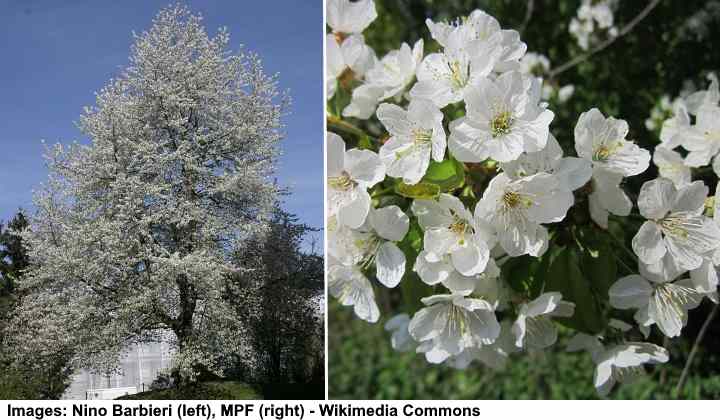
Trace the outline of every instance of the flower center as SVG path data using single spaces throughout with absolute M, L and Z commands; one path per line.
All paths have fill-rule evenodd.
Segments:
M 659 225 L 664 233 L 675 238 L 683 239 L 687 239 L 689 237 L 689 233 L 684 226 L 684 220 L 676 217 L 669 216 L 659 221 Z
M 457 235 L 463 235 L 468 229 L 468 223 L 463 220 L 458 220 L 456 221 L 450 225 L 449 229 L 454 233 Z
M 696 291 L 690 288 L 670 283 L 656 285 L 654 297 L 656 302 L 656 306 L 669 317 L 677 319 L 683 319 L 685 312 L 685 307 L 692 301 L 696 294 Z
M 522 207 L 528 208 L 532 205 L 532 201 L 518 192 L 510 190 L 507 190 L 503 195 L 502 200 L 506 208 L 515 209 L 513 208 Z
M 622 148 L 622 142 L 615 142 L 610 144 L 601 144 L 594 152 L 592 157 L 593 161 L 604 162 L 608 160 L 621 146 Z
M 362 259 L 359 264 L 363 269 L 368 269 L 375 260 L 376 255 L 378 250 L 382 243 L 382 239 L 373 232 L 368 234 L 366 238 L 356 240 L 355 245 L 358 249 L 362 250 Z
M 423 147 L 427 145 L 431 142 L 432 136 L 432 130 L 418 129 L 413 129 L 412 131 L 413 141 L 412 145 L 401 151 L 395 152 L 396 161 L 411 153 L 415 151 L 419 147 Z
M 508 134 L 511 130 L 512 125 L 514 121 L 511 112 L 507 111 L 502 111 L 494 116 L 490 123 L 490 127 L 491 133 L 493 138 Z
M 468 329 L 466 319 L 466 315 L 463 310 L 451 303 L 447 319 L 447 327 L 452 331 L 456 331 L 460 333 L 457 335 L 463 336 Z
M 467 83 L 467 78 L 463 69 L 460 62 L 456 60 L 447 64 L 449 68 L 451 73 L 450 77 L 452 84 L 455 89 L 460 89 L 464 87 Z
M 353 189 L 359 184 L 350 178 L 349 174 L 344 170 L 339 176 L 335 177 L 328 177 L 328 184 L 331 188 L 342 191 L 348 191 Z
M 432 130 L 422 129 L 414 129 L 412 132 L 414 139 L 414 144 L 419 145 L 424 144 L 430 142 L 432 138 Z

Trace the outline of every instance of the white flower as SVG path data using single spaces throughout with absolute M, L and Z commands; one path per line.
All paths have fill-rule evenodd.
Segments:
M 417 82 L 410 91 L 410 96 L 414 98 L 422 98 L 432 101 L 440 108 L 463 100 L 468 88 L 477 84 L 489 75 L 502 51 L 500 44 L 502 37 L 498 34 L 486 40 L 472 40 L 472 30 L 459 28 L 450 32 L 443 52 L 430 54 L 424 58 L 417 70 Z
M 543 172 L 555 175 L 559 182 L 559 187 L 571 191 L 575 190 L 585 185 L 590 179 L 592 175 L 592 166 L 590 162 L 584 159 L 573 157 L 563 157 L 562 149 L 553 135 L 550 133 L 545 148 L 538 152 L 525 152 L 518 159 L 508 162 L 501 163 L 500 166 L 510 179 L 515 180 Z
M 381 104 L 377 112 L 377 117 L 386 128 L 391 136 L 379 150 L 380 157 L 387 169 L 387 175 L 401 178 L 408 184 L 416 184 L 424 175 L 429 165 L 431 156 L 436 161 L 443 161 L 446 145 L 446 138 L 444 129 L 442 124 L 443 114 L 432 102 L 420 99 L 412 99 L 406 111 L 394 104 Z
M 499 297 L 500 291 L 497 279 L 501 271 L 493 259 L 489 259 L 483 273 L 467 276 L 463 275 L 456 270 L 452 264 L 450 255 L 443 256 L 440 260 L 436 261 L 432 258 L 428 259 L 428 251 L 422 250 L 417 257 L 414 268 L 423 282 L 429 285 L 441 284 L 455 294 L 469 295 L 474 292 L 482 296 L 496 308 L 499 301 Z
M 446 359 L 445 364 L 457 369 L 465 369 L 474 361 L 478 361 L 490 368 L 496 370 L 500 370 L 504 368 L 510 354 L 519 350 L 515 345 L 509 321 L 503 321 L 501 324 L 501 329 L 499 337 L 492 344 L 475 347 L 467 348 L 459 354 Z
M 384 329 L 389 332 L 392 332 L 391 341 L 391 345 L 394 350 L 402 352 L 408 351 L 414 348 L 417 344 L 409 333 L 408 328 L 410 321 L 409 315 L 402 313 L 393 317 L 386 322 Z
M 373 0 L 359 0 L 355 1 L 347 0 L 327 0 L 326 5 L 326 15 L 327 23 L 333 32 L 341 34 L 359 34 L 365 30 L 376 18 L 377 14 Z
M 362 272 L 358 266 L 330 265 L 328 272 L 328 292 L 333 296 L 338 299 L 341 304 L 345 306 L 353 306 L 355 314 L 361 319 L 373 323 L 379 319 L 379 310 L 375 301 L 373 288 L 370 282 Z
M 437 262 L 446 261 L 445 257 L 449 256 L 451 265 L 461 274 L 467 276 L 478 274 L 484 271 L 489 258 L 489 241 L 493 241 L 492 233 L 488 226 L 479 221 L 475 220 L 470 212 L 457 197 L 449 194 L 441 194 L 437 200 L 415 200 L 412 204 L 411 208 L 424 232 L 424 258 L 431 262 Z
M 605 29 L 613 26 L 614 19 L 613 16 L 613 12 L 610 6 L 609 2 L 601 2 L 594 5 L 591 9 L 591 14 L 593 18 L 597 23 L 599 28 Z
M 338 222 L 353 228 L 359 228 L 364 223 L 370 208 L 370 197 L 366 190 L 385 178 L 385 168 L 377 154 L 367 150 L 354 149 L 345 151 L 345 144 L 341 137 L 333 133 L 327 132 L 327 186 L 328 216 L 337 215 Z
M 442 47 L 447 47 L 452 33 L 459 30 L 468 31 L 468 40 L 473 40 L 486 41 L 500 36 L 500 50 L 499 57 L 495 65 L 493 70 L 500 73 L 517 68 L 518 62 L 523 56 L 527 48 L 525 44 L 520 40 L 520 36 L 518 32 L 514 30 L 502 30 L 499 23 L 495 18 L 480 10 L 474 10 L 467 18 L 463 19 L 456 24 L 449 24 L 440 22 L 436 23 L 427 18 L 426 23 L 432 36 Z
M 477 86 L 468 87 L 465 97 L 467 116 L 454 121 L 450 125 L 449 151 L 461 162 L 480 162 L 490 158 L 502 162 L 510 161 L 518 158 L 522 152 L 537 152 L 545 147 L 549 132 L 549 125 L 554 116 L 553 112 L 539 106 L 539 86 L 532 86 L 537 81 L 523 76 L 518 71 L 503 73 L 496 80 L 482 79 Z
M 475 218 L 484 221 L 496 230 L 501 247 L 511 256 L 527 254 L 538 257 L 546 251 L 548 243 L 548 232 L 541 224 L 561 221 L 574 201 L 572 193 L 561 185 L 557 177 L 546 173 L 540 173 L 513 181 L 506 174 L 502 173 L 491 180 L 475 210 Z
M 697 91 L 687 96 L 684 101 L 687 106 L 687 109 L 691 114 L 696 115 L 702 106 L 717 106 L 720 99 L 720 86 L 717 77 L 714 73 L 710 73 L 707 78 L 710 80 L 710 84 L 707 90 Z
M 571 85 L 567 85 L 563 86 L 559 89 L 557 94 L 558 102 L 562 104 L 566 102 L 571 98 L 574 93 L 575 89 L 574 85 L 569 84 Z
M 700 180 L 678 189 L 667 179 L 659 178 L 646 182 L 641 188 L 638 200 L 639 212 L 648 220 L 642 225 L 632 241 L 633 249 L 643 263 L 649 264 L 658 263 L 667 251 L 678 266 L 690 270 L 699 267 L 705 257 L 709 257 L 713 251 L 720 246 L 720 227 L 702 214 L 708 189 Z
M 626 216 L 630 214 L 632 207 L 632 202 L 620 186 L 623 178 L 623 174 L 611 172 L 603 169 L 595 169 L 593 174 L 592 183 L 592 192 L 588 197 L 589 207 L 591 218 L 600 226 L 606 230 L 608 227 L 608 217 L 610 213 L 620 216 Z
M 696 269 L 690 271 L 690 279 L 694 289 L 708 297 L 711 300 L 717 304 L 718 302 L 718 290 L 719 276 L 717 268 L 712 260 L 707 259 Z
M 612 117 L 605 118 L 599 110 L 594 108 L 586 112 L 582 113 L 574 130 L 575 140 L 575 148 L 578 156 L 593 161 L 593 169 L 602 169 L 612 172 L 619 173 L 625 176 L 633 176 L 641 173 L 649 167 L 650 153 L 631 142 L 625 140 L 628 130 L 628 124 L 623 120 L 619 120 Z
M 362 119 L 369 119 L 375 111 L 379 102 L 392 97 L 399 97 L 415 77 L 416 70 L 423 57 L 423 40 L 419 39 L 411 50 L 407 44 L 403 43 L 400 49 L 391 51 L 372 67 L 365 75 L 365 83 L 353 90 L 351 103 L 343 111 L 343 116 L 347 116 Z
M 377 85 L 365 83 L 359 86 L 352 91 L 352 97 L 351 101 L 342 111 L 342 115 L 346 117 L 352 117 L 360 119 L 368 119 L 374 114 L 385 90 L 384 87 Z
M 520 60 L 519 71 L 524 74 L 536 76 L 542 76 L 550 70 L 550 61 L 545 55 L 533 52 L 527 52 Z
M 401 241 L 407 233 L 409 226 L 409 218 L 399 207 L 392 205 L 378 209 L 370 209 L 367 219 L 364 225 L 358 229 L 351 229 L 341 225 L 334 229 L 329 225 L 328 230 L 328 253 L 344 265 L 352 265 L 357 264 L 367 270 L 373 262 L 376 267 L 376 275 L 378 280 L 387 287 L 392 288 L 398 285 L 404 274 L 406 261 L 404 254 L 393 241 Z
M 682 99 L 678 99 L 673 105 L 673 117 L 664 121 L 660 133 L 661 147 L 671 150 L 677 147 L 683 142 L 685 133 L 689 132 L 691 125 L 690 116 L 688 113 L 686 105 Z
M 373 50 L 365 44 L 362 36 L 358 35 L 351 35 L 339 45 L 335 35 L 329 34 L 326 37 L 326 90 L 327 100 L 329 100 L 334 96 L 338 80 L 351 79 L 362 79 L 367 71 L 374 66 L 377 59 Z
M 493 307 L 485 300 L 468 298 L 461 295 L 435 295 L 421 299 L 423 303 L 427 306 L 416 313 L 410 322 L 408 329 L 412 337 L 422 345 L 418 348 L 418 352 L 424 352 L 428 361 L 432 363 L 441 363 L 449 357 L 457 355 L 469 348 L 491 344 L 497 339 L 500 333 L 500 326 L 495 316 Z
M 401 93 L 412 82 L 415 77 L 416 71 L 423 58 L 424 41 L 421 39 L 416 42 L 411 50 L 407 43 L 403 43 L 400 49 L 392 51 L 382 58 L 380 62 L 368 71 L 366 79 L 368 83 L 383 86 L 385 90 L 381 98 L 382 100 L 393 97 Z
M 694 167 L 700 167 L 709 164 L 711 160 L 720 153 L 720 108 L 716 105 L 704 105 L 699 108 L 694 124 L 683 138 L 682 146 L 689 151 L 685 159 L 685 163 L 689 166 Z
M 635 318 L 641 326 L 656 324 L 665 335 L 672 338 L 680 335 L 681 329 L 686 324 L 688 310 L 697 306 L 700 302 L 703 295 L 696 290 L 689 279 L 673 281 L 685 271 L 662 261 L 650 266 L 640 263 L 640 275 L 630 275 L 619 279 L 609 290 L 609 299 L 611 306 L 620 309 L 638 309 Z
M 614 386 L 616 382 L 630 382 L 638 376 L 645 372 L 641 366 L 644 364 L 650 364 L 665 363 L 670 359 L 667 350 L 659 346 L 650 343 L 634 342 L 627 342 L 612 347 L 603 351 L 593 358 L 597 365 L 594 377 L 594 384 L 599 395 L 603 396 L 607 395 Z
M 557 339 L 557 329 L 551 319 L 551 317 L 572 317 L 575 307 L 574 303 L 562 300 L 562 295 L 558 292 L 549 292 L 541 295 L 534 300 L 521 306 L 519 312 L 518 317 L 513 325 L 512 330 L 515 337 L 515 345 L 520 348 L 527 348 L 540 349 L 548 347 L 555 343 Z
M 691 172 L 690 168 L 686 166 L 682 156 L 677 152 L 661 147 L 656 147 L 653 156 L 653 161 L 657 167 L 661 176 L 670 180 L 679 188 L 689 184 L 691 181 Z

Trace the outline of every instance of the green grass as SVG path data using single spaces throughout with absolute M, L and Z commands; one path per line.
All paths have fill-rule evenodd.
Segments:
M 503 371 L 496 372 L 474 363 L 465 371 L 428 364 L 423 357 L 412 352 L 398 354 L 390 347 L 388 334 L 381 328 L 385 319 L 373 325 L 356 319 L 349 308 L 342 308 L 334 301 L 330 303 L 329 322 L 329 397 L 334 399 L 598 399 L 592 383 L 594 365 L 586 353 L 568 353 L 564 351 L 567 334 L 551 350 L 533 354 L 514 355 Z M 617 386 L 608 398 L 616 399 L 660 399 L 675 398 L 674 388 L 680 375 L 683 364 L 681 347 L 670 350 L 674 361 L 654 370 L 648 370 L 648 374 L 634 383 Z M 720 375 L 707 368 L 718 365 L 717 355 L 706 354 L 699 358 L 685 387 L 684 398 L 703 399 L 720 399 Z
M 164 390 L 150 391 L 117 398 L 120 400 L 247 400 L 262 399 L 262 396 L 251 386 L 244 383 L 233 381 L 212 381 L 208 382 L 203 382 L 190 386 L 182 388 L 172 388 Z

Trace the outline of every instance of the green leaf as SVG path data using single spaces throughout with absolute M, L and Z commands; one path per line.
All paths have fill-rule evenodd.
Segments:
M 431 161 L 431 162 L 425 175 L 421 181 L 438 185 L 443 192 L 449 192 L 462 187 L 465 181 L 465 173 L 463 165 L 451 157 L 441 162 Z
M 438 197 L 441 191 L 439 186 L 435 184 L 420 182 L 414 185 L 409 185 L 399 181 L 395 188 L 397 193 L 402 196 L 415 199 L 433 199 Z
M 529 298 L 532 298 L 532 291 L 535 290 L 533 273 L 539 262 L 538 258 L 527 255 L 513 258 L 506 261 L 501 268 L 501 274 L 504 281 L 515 291 L 524 295 Z
M 338 117 L 342 117 L 342 111 L 351 101 L 352 97 L 351 93 L 347 90 L 343 88 L 341 84 L 336 82 L 337 86 L 335 93 L 333 97 L 329 102 L 329 109 L 332 114 Z
M 608 290 L 618 278 L 617 267 L 617 263 L 614 254 L 614 249 L 606 233 L 597 229 L 588 228 L 581 230 L 581 236 L 584 249 L 581 256 L 581 270 L 590 283 L 598 299 L 603 302 L 607 302 L 608 298 Z
M 405 274 L 400 284 L 400 288 L 402 292 L 405 309 L 408 313 L 413 313 L 423 306 L 420 299 L 433 294 L 432 287 L 424 283 L 413 270 L 414 265 L 418 254 L 423 248 L 423 232 L 419 225 L 416 217 L 411 217 L 409 229 L 405 237 L 397 245 L 404 252 L 406 259 L 406 265 Z
M 583 275 L 579 265 L 579 256 L 580 250 L 575 247 L 569 246 L 559 251 L 557 255 L 550 264 L 545 292 L 556 291 L 561 293 L 564 300 L 575 303 L 575 314 L 570 318 L 554 318 L 560 323 L 576 330 L 590 334 L 597 334 L 603 330 L 607 322 L 603 312 L 593 292 L 591 281 Z

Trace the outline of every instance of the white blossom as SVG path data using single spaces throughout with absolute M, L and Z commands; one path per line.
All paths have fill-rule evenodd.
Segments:
M 649 167 L 650 156 L 649 152 L 639 147 L 633 143 L 625 140 L 628 130 L 628 124 L 623 120 L 618 120 L 612 117 L 605 118 L 599 110 L 594 108 L 580 115 L 574 131 L 576 152 L 580 157 L 592 162 L 593 168 L 592 191 L 589 197 L 589 206 L 592 219 L 600 226 L 607 229 L 609 213 L 621 216 L 627 216 L 631 211 L 632 203 L 620 187 L 623 177 L 636 175 L 645 171 Z
M 455 294 L 468 295 L 472 293 L 481 293 L 484 299 L 489 302 L 495 307 L 497 307 L 500 299 L 500 291 L 497 279 L 500 274 L 500 269 L 492 258 L 489 259 L 482 273 L 466 276 L 457 271 L 452 264 L 450 255 L 445 255 L 439 261 L 434 258 L 428 258 L 428 252 L 423 250 L 417 256 L 414 268 L 423 282 L 429 285 L 441 284 Z
M 506 174 L 502 173 L 491 180 L 475 210 L 475 218 L 484 221 L 496 230 L 500 246 L 511 256 L 527 254 L 534 256 L 541 256 L 548 247 L 548 231 L 540 224 L 557 222 L 563 220 L 567 211 L 572 205 L 574 201 L 572 193 L 562 185 L 556 176 L 545 173 L 540 173 L 513 181 Z
M 625 140 L 628 130 L 628 124 L 623 120 L 619 120 L 612 117 L 605 118 L 599 110 L 595 108 L 581 114 L 574 131 L 575 139 L 575 148 L 578 156 L 593 161 L 593 169 L 600 169 L 621 174 L 626 177 L 637 175 L 645 171 L 649 167 L 650 156 L 649 152 L 639 147 L 632 142 Z
M 499 73 L 518 68 L 518 62 L 523 56 L 527 48 L 521 40 L 518 32 L 514 30 L 502 30 L 499 23 L 495 18 L 480 10 L 476 9 L 467 17 L 454 24 L 449 24 L 441 22 L 434 22 L 429 19 L 425 21 L 433 38 L 443 47 L 447 47 L 454 31 L 466 31 L 469 40 L 485 41 L 500 37 L 500 49 L 499 56 L 493 70 Z
M 449 256 L 449 261 L 460 274 L 467 276 L 478 274 L 484 271 L 489 258 L 489 247 L 488 242 L 494 241 L 492 231 L 489 226 L 475 219 L 458 198 L 449 194 L 441 194 L 437 200 L 415 200 L 412 204 L 411 208 L 424 232 L 424 257 L 430 262 L 448 261 L 444 258 Z
M 481 299 L 468 298 L 463 295 L 435 295 L 421 299 L 427 307 L 422 309 L 415 314 L 410 322 L 408 329 L 412 337 L 421 344 L 416 351 L 425 353 L 426 359 L 431 363 L 440 363 L 452 356 L 456 356 L 468 348 L 491 344 L 497 339 L 500 333 L 500 326 L 495 316 L 493 307 L 487 302 Z
M 493 69 L 503 51 L 500 45 L 503 37 L 499 33 L 487 39 L 473 39 L 473 33 L 471 29 L 462 27 L 451 31 L 448 35 L 442 52 L 430 54 L 423 59 L 417 71 L 417 82 L 410 91 L 410 97 L 415 98 L 422 98 L 432 101 L 440 108 L 463 100 L 468 89 L 486 79 Z
M 632 209 L 632 202 L 620 186 L 623 179 L 623 174 L 612 172 L 602 169 L 597 169 L 593 171 L 592 184 L 592 191 L 588 198 L 590 215 L 594 222 L 605 229 L 608 229 L 608 217 L 610 213 L 620 216 L 625 216 L 629 215 Z
M 410 318 L 405 312 L 394 316 L 385 323 L 384 329 L 387 331 L 392 333 L 391 340 L 391 345 L 394 350 L 402 352 L 408 351 L 414 349 L 417 344 L 409 333 L 408 328 L 410 322 Z
M 677 265 L 685 269 L 694 269 L 699 267 L 705 257 L 710 257 L 720 244 L 720 229 L 716 223 L 702 214 L 708 189 L 700 180 L 678 189 L 667 179 L 660 178 L 646 182 L 641 188 L 638 200 L 638 205 L 641 215 L 647 219 L 632 240 L 633 249 L 643 263 L 650 264 L 658 263 L 667 252 Z
M 432 102 L 420 99 L 413 99 L 408 106 L 407 112 L 395 104 L 381 104 L 377 112 L 378 118 L 392 136 L 383 145 L 379 151 L 380 158 L 386 167 L 389 176 L 402 178 L 406 184 L 416 184 L 425 175 L 431 159 L 439 162 L 443 160 L 446 146 L 446 138 L 444 129 L 442 125 L 443 114 Z
M 329 264 L 328 273 L 328 292 L 340 302 L 343 306 L 352 306 L 357 317 L 368 322 L 373 323 L 377 322 L 380 316 L 379 309 L 375 301 L 374 291 L 370 282 L 359 267 L 355 265 L 348 266 L 339 264 Z
M 685 163 L 683 157 L 677 152 L 660 147 L 657 147 L 654 152 L 653 157 L 653 162 L 657 167 L 661 177 L 667 178 L 673 182 L 677 188 L 680 188 L 691 183 L 691 170 Z
M 352 35 L 343 40 L 341 45 L 333 34 L 327 34 L 325 39 L 326 41 L 326 92 L 327 100 L 330 100 L 335 94 L 338 82 L 348 79 L 362 80 L 366 72 L 375 65 L 377 59 L 374 51 L 366 45 L 361 35 Z
M 366 270 L 373 264 L 375 265 L 377 279 L 385 286 L 391 288 L 397 286 L 404 274 L 406 261 L 404 253 L 400 250 L 394 242 L 400 241 L 407 233 L 409 226 L 409 218 L 399 207 L 393 205 L 377 209 L 370 209 L 366 222 L 359 229 L 353 229 L 333 222 L 334 218 L 329 219 L 328 236 L 329 254 L 339 262 L 345 265 L 357 265 Z
M 326 17 L 328 26 L 336 33 L 344 35 L 355 34 L 360 34 L 376 19 L 377 14 L 373 0 L 326 0 Z
M 467 115 L 451 123 L 450 128 L 451 133 L 448 142 L 449 149 L 455 158 L 463 162 L 481 162 L 489 158 L 502 162 L 510 161 L 516 159 L 524 152 L 537 152 L 545 147 L 549 133 L 549 125 L 554 116 L 552 111 L 542 108 L 539 104 L 539 86 L 532 86 L 538 81 L 522 76 L 520 72 L 513 71 L 502 74 L 495 80 L 483 79 L 475 86 L 470 86 L 467 90 L 465 96 Z
M 370 208 L 370 197 L 366 190 L 385 178 L 385 168 L 377 154 L 371 151 L 357 149 L 345 150 L 345 144 L 342 138 L 336 134 L 327 132 L 327 186 L 328 216 L 337 215 L 338 222 L 353 228 L 359 228 L 364 223 Z
M 604 396 L 610 392 L 616 383 L 629 383 L 644 373 L 642 365 L 651 364 L 666 363 L 669 359 L 668 351 L 662 347 L 650 343 L 634 342 L 628 342 L 613 346 L 604 350 L 593 358 L 597 365 L 594 377 L 594 384 L 599 395 Z
M 559 188 L 574 191 L 589 182 L 592 175 L 592 165 L 588 160 L 574 157 L 563 157 L 562 149 L 553 135 L 550 133 L 545 148 L 538 152 L 524 152 L 518 159 L 499 164 L 503 171 L 510 179 L 515 180 L 540 173 L 552 174 L 559 180 Z
M 557 339 L 557 329 L 550 318 L 555 317 L 570 317 L 574 314 L 575 307 L 574 303 L 562 300 L 562 295 L 558 292 L 549 292 L 541 295 L 532 301 L 521 306 L 516 320 L 512 327 L 512 331 L 515 337 L 515 345 L 520 348 L 525 348 L 542 349 L 553 345 Z
M 647 327 L 655 323 L 667 337 L 674 337 L 679 336 L 682 328 L 686 323 L 688 310 L 697 306 L 700 302 L 703 295 L 694 288 L 690 279 L 674 280 L 686 271 L 667 262 L 661 261 L 652 265 L 640 264 L 640 274 L 623 277 L 613 284 L 609 291 L 610 304 L 614 307 L 620 309 L 638 309 L 635 317 L 639 324 Z

